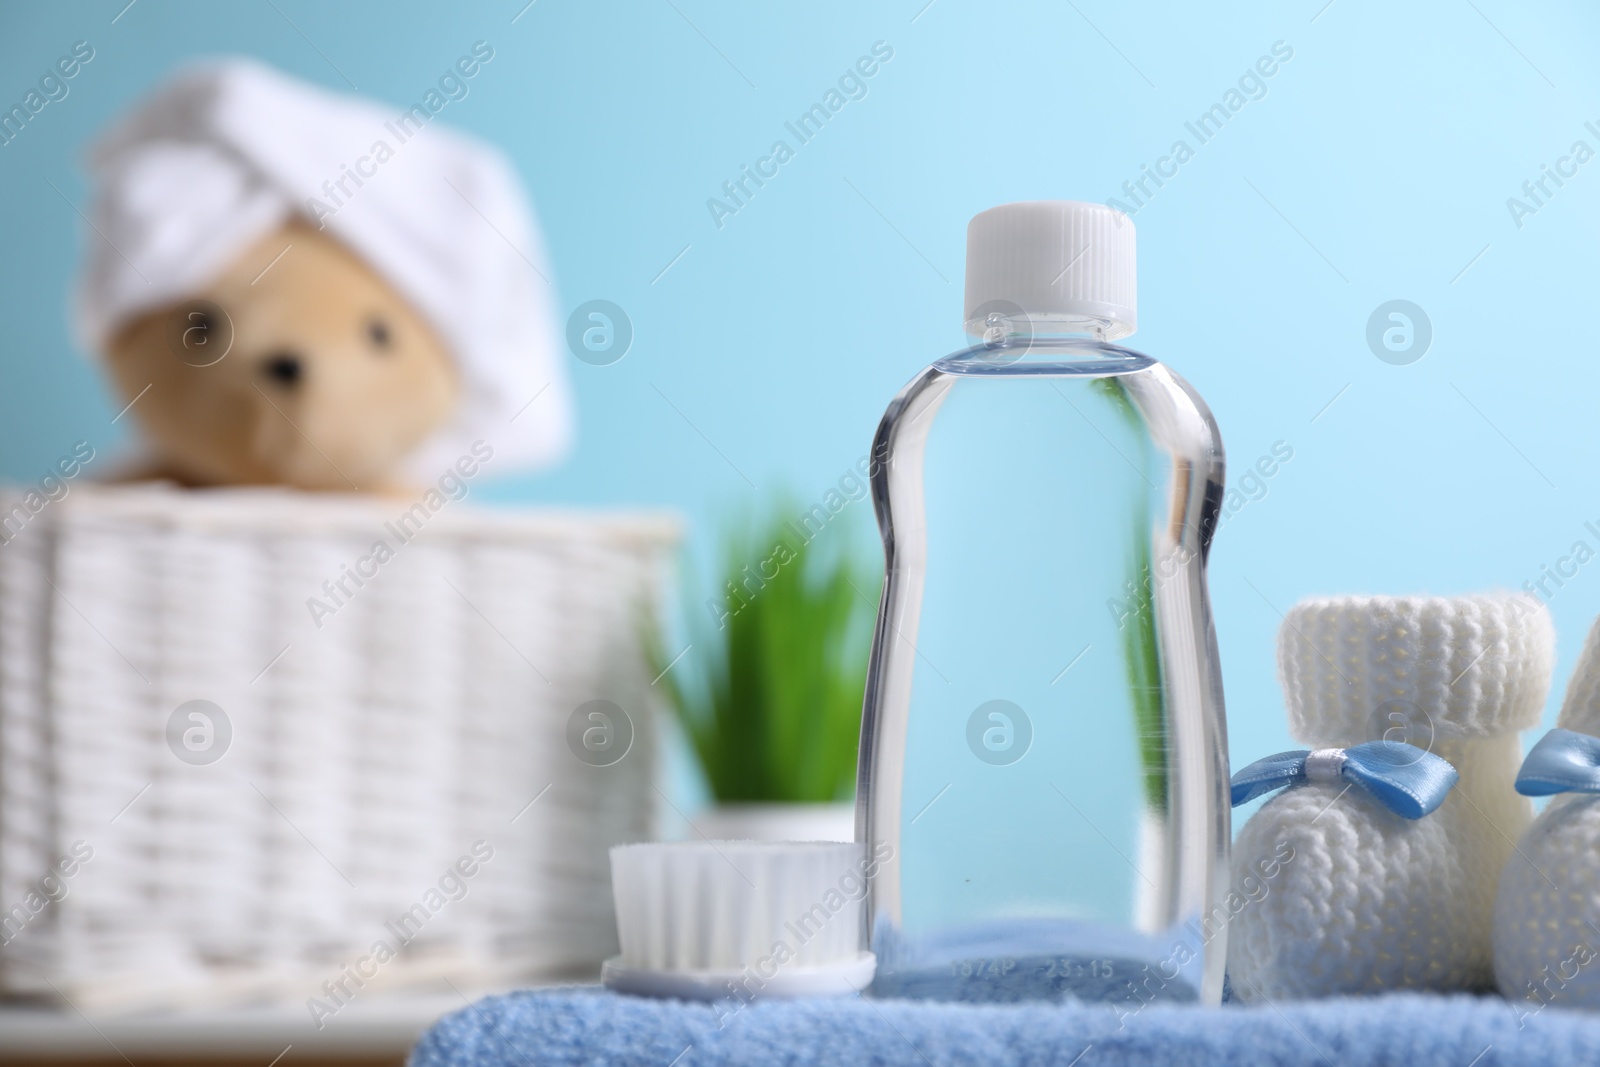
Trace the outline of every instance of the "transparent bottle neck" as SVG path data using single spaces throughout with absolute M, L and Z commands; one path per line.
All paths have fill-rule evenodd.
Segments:
M 993 345 L 1010 345 L 1021 344 L 1040 345 L 1104 342 L 1117 324 L 1110 319 L 1089 317 L 1072 317 L 1056 315 L 1029 315 L 1019 310 L 1011 313 L 993 312 L 982 318 L 965 322 L 965 332 L 976 344 Z

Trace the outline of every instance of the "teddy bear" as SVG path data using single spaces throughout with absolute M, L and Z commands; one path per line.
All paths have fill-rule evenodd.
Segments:
M 99 353 L 124 409 L 143 431 L 143 455 L 123 468 L 123 479 L 163 478 L 185 486 L 275 485 L 315 491 L 397 492 L 434 482 L 465 455 L 493 451 L 497 471 L 547 466 L 562 454 L 571 433 L 570 401 L 551 316 L 551 288 L 530 209 L 509 165 L 493 147 L 431 122 L 427 105 L 403 111 L 307 85 L 251 60 L 229 58 L 185 69 L 115 123 L 89 153 L 97 194 L 75 318 L 87 347 Z
M 107 368 L 123 398 L 142 398 L 132 409 L 158 455 L 126 473 L 133 478 L 166 478 L 184 485 L 277 484 L 317 490 L 394 490 L 396 464 L 445 420 L 459 398 L 460 382 L 448 349 L 424 317 L 343 245 L 304 222 L 293 221 L 255 242 L 194 296 L 143 314 L 123 325 L 107 342 Z

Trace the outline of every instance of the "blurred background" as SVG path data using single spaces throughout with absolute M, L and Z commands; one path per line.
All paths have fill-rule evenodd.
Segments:
M 1600 76 L 1593 62 L 1600 12 L 1581 3 L 1442 0 L 1399 7 L 1362 0 L 1193 5 L 916 0 L 876 4 L 722 5 L 697 1 L 322 5 L 296 0 L 235 4 L 110 1 L 0 7 L 0 101 L 10 104 L 78 40 L 91 44 L 95 58 L 0 151 L 0 381 L 0 479 L 30 484 L 82 439 L 111 456 L 130 439 L 121 403 L 72 337 L 68 293 L 90 234 L 83 147 L 101 127 L 180 64 L 201 55 L 248 54 L 320 86 L 407 107 L 478 41 L 495 54 L 440 119 L 501 146 L 531 193 L 544 233 L 560 325 L 589 301 L 611 301 L 631 324 L 632 343 L 615 363 L 567 359 L 577 403 L 577 445 L 561 467 L 476 488 L 478 502 L 664 509 L 684 516 L 689 563 L 714 573 L 728 517 L 763 511 L 780 492 L 809 509 L 865 457 L 883 407 L 922 366 L 959 346 L 965 223 L 978 210 L 1015 199 L 1118 200 L 1139 227 L 1139 330 L 1128 343 L 1175 367 L 1210 403 L 1228 448 L 1230 493 L 1210 564 L 1235 766 L 1291 745 L 1275 677 L 1274 644 L 1281 613 L 1302 596 L 1338 592 L 1455 593 L 1539 583 L 1557 623 L 1559 663 L 1545 725 L 1600 602 L 1600 566 L 1573 563 L 1578 541 L 1600 551 L 1600 475 L 1586 446 L 1600 384 L 1591 338 L 1600 209 Z M 800 145 L 785 128 L 874 52 L 879 69 L 817 135 Z M 673 733 L 665 752 L 672 809 L 692 813 L 708 796 L 687 744 Z M 724 191 L 783 138 L 794 156 L 740 205 Z M 861 550 L 878 559 L 869 502 L 850 501 L 843 516 Z M 1203 140 L 1190 127 L 1233 90 L 1244 103 Z M 1397 306 L 1414 334 L 1382 340 Z M 1269 55 L 1276 72 L 1242 82 Z M 1181 139 L 1193 156 L 1164 163 Z

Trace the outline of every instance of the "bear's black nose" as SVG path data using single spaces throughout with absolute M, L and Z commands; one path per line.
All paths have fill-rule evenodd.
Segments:
M 263 362 L 262 371 L 271 381 L 285 388 L 292 388 L 298 385 L 304 376 L 304 367 L 302 359 L 295 353 L 288 351 L 273 353 Z

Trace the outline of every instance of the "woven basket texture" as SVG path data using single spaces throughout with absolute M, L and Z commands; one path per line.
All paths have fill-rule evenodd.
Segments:
M 655 692 L 642 644 L 645 624 L 657 607 L 679 532 L 668 516 L 497 510 L 455 501 L 419 518 L 412 499 L 316 496 L 277 490 L 184 491 L 171 488 L 75 486 L 67 497 L 6 526 L 0 552 L 0 909 L 24 908 L 0 953 L 0 991 L 65 997 L 76 1004 L 138 1005 L 317 995 L 380 942 L 399 945 L 393 922 L 423 904 L 396 959 L 363 965 L 362 988 L 439 979 L 480 982 L 588 971 L 617 949 L 609 883 L 609 846 L 650 837 L 654 822 Z M 222 758 L 199 766 L 179 758 L 169 740 L 169 720 L 179 705 L 201 698 L 223 708 L 233 735 Z M 568 740 L 570 719 L 582 704 L 610 700 L 632 721 L 632 747 L 610 766 L 580 759 Z M 25 902 L 80 841 L 93 855 L 58 883 L 66 893 L 33 914 Z M 493 854 L 467 878 L 446 873 L 478 843 Z M 375 575 L 335 599 L 323 589 L 350 569 Z M 379 541 L 393 553 L 381 566 L 371 557 Z M 334 609 L 313 620 L 311 597 Z

